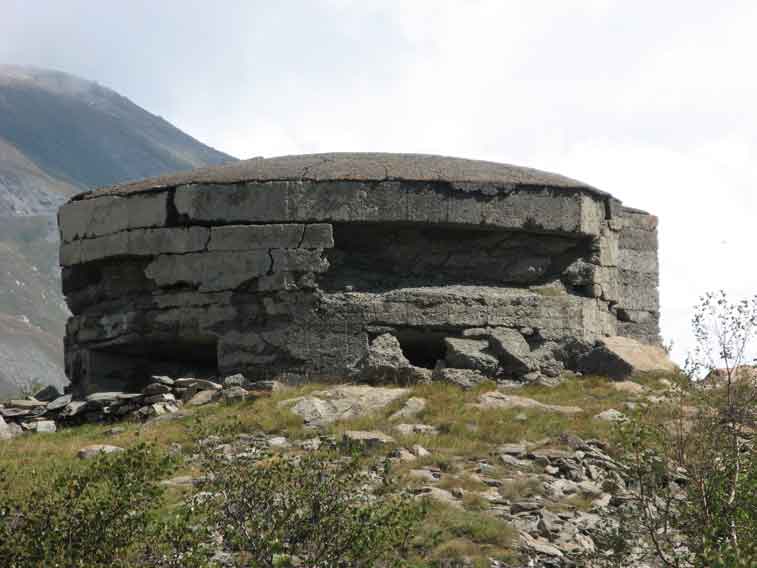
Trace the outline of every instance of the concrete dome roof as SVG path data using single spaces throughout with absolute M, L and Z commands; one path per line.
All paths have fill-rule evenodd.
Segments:
M 585 191 L 602 195 L 607 194 L 582 182 L 561 175 L 529 168 L 493 162 L 420 154 L 370 153 L 325 153 L 323 154 L 297 155 L 268 158 L 255 158 L 215 167 L 206 168 L 104 188 L 78 195 L 73 199 L 84 199 L 106 195 L 122 195 L 189 184 L 223 184 L 272 181 L 395 181 L 438 182 L 469 186 L 482 186 L 505 190 L 518 187 L 549 188 Z

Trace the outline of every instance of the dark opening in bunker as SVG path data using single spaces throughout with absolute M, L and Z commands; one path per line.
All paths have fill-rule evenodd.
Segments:
M 457 225 L 434 225 L 419 223 L 333 223 L 334 247 L 325 251 L 331 268 L 318 278 L 320 287 L 328 292 L 355 291 L 379 293 L 400 288 L 459 285 L 510 286 L 526 286 L 548 282 L 557 278 L 572 261 L 589 253 L 589 242 L 572 236 L 543 234 L 521 231 L 505 231 L 488 227 L 465 227 Z
M 393 332 L 400 344 L 400 347 L 404 355 L 413 366 L 430 369 L 434 369 L 438 360 L 444 360 L 446 352 L 444 341 L 446 334 L 442 332 L 427 331 L 420 329 L 404 329 Z
M 195 338 L 191 340 L 153 341 L 137 342 L 90 351 L 91 362 L 90 367 L 96 374 L 92 377 L 100 389 L 107 384 L 109 390 L 120 390 L 126 392 L 138 392 L 150 382 L 151 375 L 161 375 L 173 378 L 186 377 L 205 378 L 210 379 L 218 376 L 217 342 L 215 338 Z

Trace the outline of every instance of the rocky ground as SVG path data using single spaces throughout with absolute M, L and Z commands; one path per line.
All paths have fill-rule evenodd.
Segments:
M 7 401 L 0 410 L 0 464 L 24 487 L 23 469 L 53 467 L 56 462 L 86 458 L 104 451 L 115 451 L 143 440 L 157 443 L 184 459 L 181 474 L 165 481 L 179 499 L 202 475 L 196 460 L 199 445 L 210 446 L 230 459 L 262 449 L 290 454 L 329 449 L 364 452 L 373 468 L 382 463 L 403 489 L 431 503 L 429 516 L 416 540 L 419 559 L 432 566 L 580 566 L 599 546 L 596 536 L 625 500 L 629 480 L 611 445 L 613 425 L 634 411 L 663 412 L 672 384 L 664 378 L 649 376 L 632 381 L 614 382 L 598 378 L 570 378 L 557 387 L 535 386 L 509 388 L 488 383 L 465 389 L 457 385 L 437 383 L 407 387 L 352 385 L 312 385 L 294 388 L 272 381 L 249 383 L 239 374 L 218 382 L 191 378 L 155 377 L 141 394 L 98 393 L 76 402 L 50 388 L 24 400 Z M 232 420 L 237 425 L 234 436 L 192 436 L 198 421 L 212 428 Z

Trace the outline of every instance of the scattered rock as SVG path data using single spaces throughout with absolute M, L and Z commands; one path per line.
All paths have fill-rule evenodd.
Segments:
M 401 462 L 409 462 L 417 460 L 417 456 L 405 448 L 397 448 L 393 453 L 392 451 L 391 457 L 400 461 Z
M 219 384 L 212 381 L 194 378 L 180 378 L 173 381 L 176 388 L 194 388 L 200 390 L 221 390 L 222 386 Z
M 263 380 L 261 381 L 256 381 L 248 384 L 248 390 L 252 391 L 273 392 L 277 392 L 282 390 L 287 387 L 279 381 L 275 380 Z
M 392 421 L 402 419 L 413 418 L 425 409 L 427 403 L 425 399 L 417 397 L 410 397 L 404 404 L 401 409 L 394 413 L 388 418 Z
M 421 458 L 432 456 L 430 452 L 421 445 L 416 444 L 412 446 L 411 450 L 416 457 Z
M 89 407 L 89 403 L 85 401 L 72 401 L 66 405 L 61 412 L 61 416 L 64 418 L 68 418 L 77 416 L 81 414 Z
M 601 496 L 603 492 L 601 488 L 595 483 L 589 480 L 585 480 L 578 483 L 578 487 L 581 493 L 590 497 L 597 497 Z
M 608 409 L 594 416 L 594 418 L 600 420 L 610 422 L 623 422 L 628 420 L 627 416 L 619 411 L 615 409 Z
M 224 388 L 221 392 L 223 399 L 227 402 L 236 402 L 246 400 L 249 394 L 247 390 L 240 386 L 233 386 L 228 388 Z
M 449 367 L 460 369 L 466 369 L 475 370 L 487 375 L 494 375 L 499 365 L 497 358 L 488 352 L 489 344 L 488 340 L 483 340 L 447 337 L 444 341 L 446 348 L 446 354 L 445 359 Z
M 81 459 L 90 459 L 102 454 L 107 454 L 123 452 L 123 448 L 116 446 L 104 444 L 96 444 L 81 448 L 77 453 L 77 457 Z
M 436 427 L 424 424 L 412 424 L 402 423 L 394 426 L 394 428 L 399 434 L 407 436 L 407 435 L 418 434 L 435 436 L 439 433 Z
M 161 394 L 157 394 L 144 398 L 144 405 L 151 405 L 159 403 L 175 403 L 176 399 L 172 393 L 165 393 Z
M 526 444 L 514 444 L 503 444 L 497 448 L 498 452 L 502 454 L 512 455 L 518 457 L 524 456 L 527 451 Z
M 121 397 L 127 393 L 118 391 L 116 392 L 99 392 L 93 393 L 85 397 L 86 402 L 102 404 L 105 403 L 111 403 L 117 401 Z
M 531 349 L 520 331 L 508 328 L 487 328 L 480 330 L 475 330 L 479 337 L 487 337 L 492 351 L 499 360 L 502 371 L 506 376 L 521 377 L 535 369 L 531 354 Z M 468 335 L 473 336 L 473 330 L 468 330 Z
M 209 389 L 207 390 L 202 390 L 193 395 L 188 401 L 187 404 L 189 406 L 201 406 L 213 402 L 218 396 L 218 389 Z
M 48 385 L 32 396 L 36 400 L 44 402 L 49 402 L 61 397 L 60 391 L 53 385 Z
M 409 471 L 408 475 L 411 479 L 423 481 L 428 482 L 434 482 L 439 480 L 440 474 L 437 472 L 432 471 L 426 468 L 421 469 L 414 469 Z M 415 456 L 412 457 L 415 459 Z
M 503 465 L 518 467 L 526 467 L 531 465 L 529 461 L 516 458 L 512 455 L 506 454 L 500 454 L 499 458 Z
M 631 381 L 620 381 L 611 383 L 613 389 L 622 392 L 635 395 L 640 395 L 645 393 L 647 389 L 642 385 L 638 383 Z
M 151 378 L 151 382 L 158 383 L 173 387 L 175 383 L 172 378 L 166 376 L 152 375 Z
M 459 500 L 454 497 L 451 492 L 437 487 L 425 487 L 415 496 L 419 499 L 431 499 L 453 507 L 462 509 L 463 507 Z
M 0 408 L 0 415 L 7 419 L 27 416 L 31 414 L 31 410 L 22 408 L 4 408 Z
M 564 558 L 564 554 L 555 546 L 551 544 L 543 538 L 530 536 L 525 530 L 520 532 L 521 541 L 525 548 L 532 550 L 537 553 L 552 557 L 560 558 L 560 559 Z
M 522 512 L 539 511 L 543 508 L 543 504 L 541 500 L 520 500 L 513 503 L 510 508 L 512 514 L 517 514 Z
M 373 339 L 370 344 L 366 355 L 360 365 L 362 380 L 372 384 L 389 383 L 408 384 L 430 382 L 430 373 L 425 369 L 418 368 L 410 364 L 402 351 L 399 341 L 395 336 L 389 333 L 384 333 Z
M 373 387 L 364 385 L 341 385 L 324 390 L 314 392 L 307 396 L 281 401 L 278 405 L 288 407 L 294 413 L 303 418 L 306 424 L 310 426 L 320 426 L 341 420 L 365 416 L 380 410 L 396 400 L 409 395 L 409 390 L 404 388 Z
M 593 349 L 579 360 L 579 370 L 585 374 L 594 374 L 609 377 L 615 379 L 623 379 L 637 373 L 660 372 L 674 372 L 678 369 L 660 346 L 644 344 L 627 337 L 614 336 L 600 339 Z
M 498 391 L 490 391 L 480 395 L 477 407 L 485 409 L 513 409 L 517 408 L 528 409 L 532 409 L 547 412 L 551 412 L 568 415 L 584 412 L 582 408 L 571 406 L 564 406 L 544 404 L 532 399 L 511 395 Z
M 274 437 L 268 438 L 267 443 L 270 448 L 285 449 L 291 446 L 290 442 L 285 437 L 281 436 L 272 436 Z
M 223 383 L 223 388 L 238 387 L 244 387 L 247 385 L 247 381 L 243 374 L 238 373 L 236 374 L 230 375 L 224 378 Z
M 432 377 L 434 381 L 438 381 L 450 383 L 458 386 L 466 390 L 476 387 L 491 380 L 491 379 L 480 372 L 476 370 L 468 369 L 457 369 L 453 368 L 437 367 L 433 372 Z
M 72 399 L 72 395 L 68 394 L 59 397 L 48 403 L 47 408 L 48 411 L 56 411 L 62 409 L 70 403 Z
M 153 421 L 166 415 L 171 415 L 177 412 L 178 408 L 177 406 L 170 402 L 156 402 L 141 407 L 135 411 L 135 417 L 143 421 Z
M 379 431 L 346 431 L 343 435 L 342 444 L 348 448 L 368 449 L 372 449 L 389 444 L 393 444 L 395 440 L 390 436 Z
M 30 431 L 38 433 L 52 433 L 56 432 L 57 428 L 55 422 L 51 420 L 42 420 L 40 421 L 28 422 L 21 425 Z
M 142 393 L 147 396 L 171 393 L 172 389 L 171 386 L 159 382 L 155 382 L 148 385 L 143 389 Z
M 9 406 L 14 407 L 20 409 L 34 409 L 46 407 L 47 403 L 38 400 L 30 399 L 19 399 L 9 401 Z
M 298 444 L 300 448 L 306 451 L 315 451 L 319 450 L 322 444 L 319 437 L 315 437 L 310 439 L 304 440 Z

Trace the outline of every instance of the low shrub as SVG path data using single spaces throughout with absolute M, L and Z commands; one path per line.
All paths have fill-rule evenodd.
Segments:
M 199 488 L 208 521 L 221 536 L 226 547 L 257 568 L 281 567 L 291 565 L 306 566 L 310 568 L 374 566 L 382 562 L 397 565 L 423 512 L 420 506 L 406 497 L 389 495 L 375 496 L 371 488 L 372 482 L 361 468 L 358 460 L 313 454 L 302 456 L 277 456 L 258 459 L 229 461 L 211 454 L 206 465 L 206 480 Z
M 145 539 L 153 509 L 161 502 L 162 489 L 158 482 L 172 469 L 172 463 L 153 448 L 145 445 L 139 445 L 120 453 L 100 456 L 83 464 L 69 464 L 59 469 L 50 480 L 39 476 L 28 492 L 19 495 L 11 490 L 12 479 L 0 470 L 0 559 L 7 568 L 47 567 L 66 568 L 126 566 L 130 549 Z M 29 475 L 38 475 L 31 469 Z

